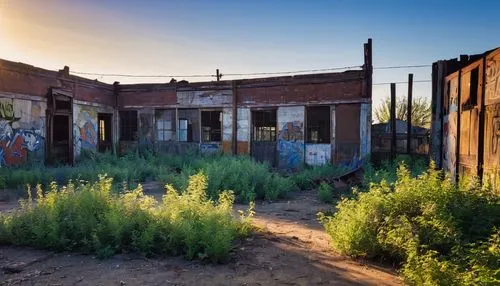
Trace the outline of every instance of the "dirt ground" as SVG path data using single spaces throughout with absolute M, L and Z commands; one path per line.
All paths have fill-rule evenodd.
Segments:
M 394 285 L 403 283 L 392 269 L 349 259 L 334 252 L 329 245 L 329 238 L 316 220 L 316 212 L 327 210 L 331 207 L 317 200 L 315 191 L 294 193 L 290 199 L 276 202 L 260 202 L 256 204 L 254 222 L 261 230 L 255 234 L 236 244 L 231 254 L 231 260 L 228 264 L 215 265 L 197 261 L 187 261 L 180 257 L 171 257 L 159 259 L 149 259 L 136 255 L 118 255 L 106 260 L 99 260 L 91 256 L 72 253 L 60 253 L 15 247 L 0 247 L 0 285 Z M 16 202 L 0 202 L 0 212 L 9 212 L 16 207 Z M 144 186 L 156 197 L 161 197 L 161 192 L 157 191 L 154 185 Z M 246 209 L 244 205 L 237 205 L 234 209 Z

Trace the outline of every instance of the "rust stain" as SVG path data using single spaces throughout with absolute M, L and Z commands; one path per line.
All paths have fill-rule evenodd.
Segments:
M 249 142 L 243 141 L 238 141 L 237 144 L 237 154 L 249 154 Z

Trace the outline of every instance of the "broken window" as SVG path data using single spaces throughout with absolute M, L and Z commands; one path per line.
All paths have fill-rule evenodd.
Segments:
M 317 143 L 330 144 L 330 125 L 331 119 L 329 106 L 317 106 L 313 107 L 307 107 L 307 131 L 307 143 Z
M 132 141 L 136 140 L 136 136 L 138 128 L 137 124 L 137 114 L 138 114 L 136 110 L 125 110 L 119 112 L 120 118 L 120 140 L 127 141 Z
M 155 115 L 156 121 L 156 125 L 157 141 L 171 141 L 175 140 L 175 110 L 156 110 Z
M 202 142 L 221 142 L 221 131 L 222 111 L 201 111 L 202 136 Z
M 178 124 L 178 141 L 183 142 L 199 142 L 200 137 L 199 124 L 199 110 L 195 109 L 178 109 L 178 116 L 179 117 Z
M 253 130 L 253 141 L 276 141 L 276 110 L 261 110 L 252 112 Z

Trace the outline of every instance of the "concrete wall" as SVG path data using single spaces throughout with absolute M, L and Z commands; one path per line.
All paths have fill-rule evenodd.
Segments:
M 372 113 L 371 108 L 371 104 L 362 103 L 360 110 L 360 158 L 363 159 L 371 153 L 371 129 L 372 121 L 371 117 Z
M 238 108 L 237 111 L 237 154 L 248 154 L 250 151 L 250 137 L 251 113 L 249 108 Z
M 231 154 L 232 152 L 233 129 L 233 113 L 232 108 L 223 108 L 222 137 L 222 146 L 223 152 L 227 154 Z
M 278 133 L 278 164 L 280 168 L 289 169 L 297 169 L 301 168 L 304 162 L 304 128 L 305 106 L 292 106 L 290 107 L 279 107 L 277 111 Z
M 330 152 L 332 151 L 331 144 L 306 144 L 305 147 L 305 163 L 308 165 L 312 166 L 323 165 L 331 162 L 332 153 Z

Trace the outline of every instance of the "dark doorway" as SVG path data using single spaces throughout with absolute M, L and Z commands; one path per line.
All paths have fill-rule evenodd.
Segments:
M 112 149 L 112 114 L 108 114 L 98 113 L 98 151 L 101 152 L 111 151 Z
M 73 126 L 72 107 L 72 98 L 69 92 L 57 90 L 53 90 L 49 95 L 49 99 L 47 105 L 47 142 L 46 146 L 47 164 L 71 164 L 73 160 L 73 135 L 72 130 Z
M 252 112 L 251 156 L 261 162 L 268 162 L 272 166 L 276 166 L 277 147 L 276 143 L 277 133 L 277 123 L 276 110 L 256 110 Z
M 52 148 L 52 152 L 54 163 L 60 163 L 67 164 L 71 162 L 69 162 L 70 154 L 69 155 L 70 149 L 69 147 L 70 141 L 69 135 L 70 131 L 70 119 L 68 115 L 55 115 L 53 118 Z

